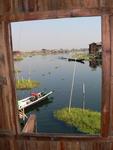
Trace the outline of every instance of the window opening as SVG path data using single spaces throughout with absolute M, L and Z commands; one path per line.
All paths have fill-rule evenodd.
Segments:
M 86 18 L 72 19 L 63 19 L 39 21 L 12 23 L 12 30 L 13 52 L 15 68 L 16 83 L 17 93 L 17 97 L 19 113 L 20 117 L 24 117 L 24 121 L 30 114 L 35 113 L 37 117 L 37 127 L 39 132 L 54 133 L 63 133 L 86 134 L 97 134 L 101 131 L 94 129 L 97 132 L 92 132 L 91 128 L 93 128 L 93 121 L 95 121 L 95 126 L 100 126 L 100 120 L 98 123 L 96 119 L 100 119 L 100 115 L 101 89 L 101 77 L 102 49 L 100 24 L 100 17 L 84 17 Z M 85 114 L 84 120 L 82 120 L 82 127 L 78 128 L 78 124 L 73 121 L 75 116 L 73 111 L 75 111 L 74 108 L 78 109 L 76 113 L 77 115 L 77 121 L 81 115 Z M 89 128 L 85 126 L 85 121 L 88 122 L 88 118 L 92 114 L 91 118 Z M 57 112 L 55 111 L 66 107 L 68 108 L 68 113 L 64 110 Z M 84 109 L 89 109 L 96 112 L 89 112 Z M 67 123 L 60 121 L 67 118 Z M 48 25 L 48 29 L 44 27 Z M 72 34 L 74 31 L 75 36 Z M 93 20 L 91 22 L 87 20 Z M 79 32 L 75 32 L 75 31 L 79 30 Z M 38 100 L 41 103 L 37 103 Z M 31 107 L 26 107 L 31 105 Z M 47 99 L 45 100 L 46 95 Z M 71 22 L 70 24 L 67 22 Z M 80 110 L 77 108 L 81 108 Z

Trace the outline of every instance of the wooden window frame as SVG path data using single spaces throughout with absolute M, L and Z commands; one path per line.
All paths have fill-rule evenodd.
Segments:
M 63 135 L 72 135 L 70 133 L 62 134 L 63 133 L 58 133 L 58 136 L 59 134 L 61 138 L 62 136 Z M 42 134 L 42 132 L 40 135 L 40 131 L 38 134 L 36 133 L 34 134 L 37 134 L 38 136 L 43 135 L 45 136 L 45 133 Z M 46 133 L 48 135 L 55 135 L 55 133 L 49 134 L 51 133 Z M 100 136 L 100 133 L 99 133 L 97 137 Z M 80 138 L 82 136 L 80 135 L 79 135 Z M 75 136 L 76 138 L 76 134 L 75 132 Z M 98 16 L 98 17 L 102 18 L 99 16 Z M 91 15 L 90 17 L 92 17 Z M 33 133 L 32 135 L 34 135 Z M 85 136 L 84 134 L 83 136 Z M 54 19 L 54 18 L 53 17 L 53 19 Z M 89 17 L 89 19 L 90 19 L 90 18 Z M 40 20 L 40 19 L 39 18 L 39 20 Z M 38 21 L 38 20 L 37 19 L 37 21 Z M 78 136 L 77 136 L 77 137 L 78 137 Z
M 50 141 L 66 139 L 67 140 L 94 140 L 92 141 L 101 140 L 107 140 L 108 138 L 112 140 L 113 126 L 113 119 L 112 121 L 113 113 L 113 91 L 113 84 L 112 86 L 113 78 L 113 16 L 112 14 L 108 12 L 103 14 L 100 10 L 96 9 L 78 9 L 74 11 L 62 11 L 50 11 L 38 13 L 21 14 L 11 15 L 5 15 L 5 17 L 1 18 L 1 24 L 3 35 L 1 38 L 3 38 L 4 45 L 3 46 L 3 50 L 7 50 L 4 53 L 3 51 L 5 59 L 7 60 L 7 65 L 9 61 L 9 70 L 7 67 L 7 71 L 9 71 L 8 77 L 11 76 L 10 80 L 11 82 L 7 85 L 12 89 L 11 91 L 14 96 L 10 101 L 13 105 L 11 108 L 12 113 L 11 114 L 12 119 L 9 124 L 5 124 L 2 122 L 1 126 L 4 128 L 3 126 L 5 125 L 8 130 L 8 135 L 10 131 L 11 132 L 19 136 L 19 138 L 23 139 L 24 138 L 35 138 L 39 140 L 52 140 Z M 77 17 L 97 16 L 101 16 L 102 32 L 102 41 L 103 51 L 102 62 L 103 60 L 102 67 L 102 96 L 101 123 L 101 134 L 97 136 L 76 136 L 74 133 L 73 135 L 67 134 L 51 134 L 47 133 L 41 134 L 42 133 L 32 134 L 24 134 L 20 132 L 18 122 L 18 116 L 16 102 L 16 92 L 14 82 L 14 78 L 13 80 L 14 74 L 13 69 L 14 69 L 13 65 L 12 48 L 11 36 L 10 23 L 16 21 L 34 20 L 49 19 L 62 18 L 73 17 Z M 9 118 L 9 114 L 5 115 L 5 120 Z M 8 55 L 10 56 L 8 59 Z M 6 106 L 8 107 L 7 103 Z

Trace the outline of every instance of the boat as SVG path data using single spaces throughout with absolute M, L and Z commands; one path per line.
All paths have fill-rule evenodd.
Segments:
M 43 100 L 47 99 L 48 96 L 54 92 L 51 91 L 47 93 L 42 92 L 36 93 L 31 93 L 31 96 L 25 98 L 18 101 L 18 110 L 22 110 L 31 106 L 32 105 L 33 105 Z
M 73 58 L 68 58 L 68 61 L 75 61 L 75 59 Z
M 82 63 L 84 63 L 84 59 L 80 59 L 68 58 L 68 61 L 74 61 Z
M 76 62 L 84 63 L 85 59 L 76 59 Z

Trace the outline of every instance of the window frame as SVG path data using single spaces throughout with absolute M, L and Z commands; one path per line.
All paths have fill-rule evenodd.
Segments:
M 111 104 L 113 103 L 112 100 L 113 95 L 112 94 L 111 87 L 112 89 L 111 83 L 112 79 L 111 75 L 111 71 L 113 72 L 111 68 L 112 64 L 111 58 L 113 57 L 111 54 L 111 52 L 113 49 L 113 45 L 111 41 L 113 34 L 112 28 L 113 24 L 113 16 L 109 14 L 105 14 L 101 15 L 100 10 L 95 16 L 100 16 L 101 18 L 102 32 L 102 44 L 103 48 L 102 65 L 102 95 L 101 114 L 101 131 L 100 135 L 88 136 L 79 136 L 68 134 L 60 134 L 52 133 L 54 134 L 46 133 L 42 133 L 30 134 L 18 132 L 17 134 L 24 137 L 34 137 L 40 139 L 48 139 L 53 140 L 64 139 L 64 138 L 68 140 L 71 139 L 84 140 L 88 140 L 90 139 L 95 140 L 99 139 L 103 137 L 105 138 L 112 135 L 113 131 L 112 130 L 112 126 L 113 122 L 111 118 L 112 114 L 112 108 Z M 13 18 L 9 18 L 10 21 L 8 23 L 10 26 L 10 23 L 15 21 L 30 20 L 37 20 L 37 16 L 36 15 L 32 17 L 27 17 L 27 15 L 23 16 L 20 15 L 20 17 L 18 20 L 18 16 Z M 56 14 L 51 17 L 46 14 L 48 16 L 44 16 L 44 12 L 38 19 L 38 20 L 45 19 L 54 19 L 56 18 Z M 83 10 L 82 15 L 81 12 L 76 15 L 77 17 L 94 16 L 92 13 L 89 12 L 88 16 L 86 10 L 84 15 Z M 68 15 L 63 12 L 63 15 L 61 11 L 59 11 L 57 18 L 66 18 L 70 16 Z M 11 41 L 12 39 L 11 35 L 10 38 L 10 43 L 8 44 L 12 45 Z M 15 114 L 15 118 L 17 118 L 17 114 Z M 69 17 L 74 17 L 71 13 L 71 16 Z M 61 14 L 59 13 L 61 12 Z M 50 12 L 49 13 L 50 15 Z M 16 99 L 15 100 L 16 102 Z

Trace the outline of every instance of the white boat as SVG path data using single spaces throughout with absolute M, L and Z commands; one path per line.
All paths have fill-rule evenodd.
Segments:
M 32 105 L 41 101 L 45 99 L 51 94 L 54 92 L 51 91 L 45 94 L 44 92 L 37 93 L 34 93 L 30 96 L 18 101 L 18 110 L 21 110 L 26 108 Z

